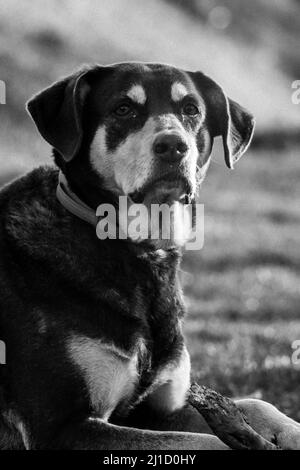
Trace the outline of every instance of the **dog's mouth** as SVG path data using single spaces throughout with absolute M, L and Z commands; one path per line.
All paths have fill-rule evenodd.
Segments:
M 183 204 L 187 204 L 191 202 L 193 195 L 193 189 L 190 181 L 183 176 L 179 176 L 177 174 L 170 173 L 159 178 L 154 179 L 150 181 L 137 191 L 134 192 L 128 195 L 134 203 L 150 206 L 150 204 L 166 204 L 171 205 L 176 202 L 179 202 Z

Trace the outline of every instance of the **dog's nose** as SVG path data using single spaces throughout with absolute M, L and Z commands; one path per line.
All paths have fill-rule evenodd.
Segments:
M 184 158 L 188 151 L 188 146 L 180 134 L 174 132 L 172 133 L 163 133 L 156 137 L 154 143 L 153 148 L 155 155 L 162 159 L 171 163 L 172 162 L 178 161 Z

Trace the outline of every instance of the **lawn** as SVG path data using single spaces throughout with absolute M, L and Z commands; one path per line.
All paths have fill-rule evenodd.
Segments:
M 253 396 L 268 400 L 293 417 L 300 420 L 300 367 L 291 363 L 292 342 L 300 338 L 300 252 L 299 248 L 300 220 L 299 202 L 300 196 L 300 164 L 299 153 L 296 149 L 277 152 L 248 152 L 237 165 L 235 171 L 231 172 L 222 165 L 221 159 L 213 160 L 199 197 L 205 208 L 205 243 L 201 252 L 186 252 L 183 268 L 183 277 L 189 312 L 186 324 L 186 333 L 192 360 L 194 376 L 199 382 L 208 385 L 229 396 Z

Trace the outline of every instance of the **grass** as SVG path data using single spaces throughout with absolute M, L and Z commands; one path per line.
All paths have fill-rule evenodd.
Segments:
M 26 2 L 0 0 L 0 79 L 7 83 L 7 105 L 0 105 L 0 185 L 27 169 L 49 161 L 50 149 L 39 137 L 24 109 L 25 101 L 35 92 L 85 62 L 107 63 L 123 60 L 161 61 L 195 70 L 202 69 L 222 84 L 230 96 L 251 109 L 257 117 L 257 131 L 299 128 L 299 107 L 291 104 L 291 81 L 298 59 L 299 27 L 295 0 L 278 0 L 271 6 L 264 0 L 249 2 L 226 0 L 223 4 L 231 11 L 232 23 L 225 31 L 215 30 L 208 20 L 208 10 L 202 11 L 197 1 L 200 19 L 172 6 L 173 1 L 153 0 L 146 2 L 131 0 L 124 5 L 124 0 L 69 0 L 45 2 L 42 9 L 38 0 Z M 269 400 L 287 413 L 300 421 L 299 392 L 300 369 L 291 363 L 292 342 L 300 337 L 300 261 L 299 238 L 300 158 L 296 148 L 265 151 L 248 152 L 233 172 L 227 170 L 220 156 L 222 152 L 217 144 L 209 173 L 200 193 L 200 199 L 205 205 L 205 245 L 199 253 L 187 252 L 182 269 L 189 274 L 182 274 L 189 311 L 185 329 L 196 379 L 230 396 L 252 395 Z M 204 1 L 203 8 L 214 6 L 215 2 Z
M 182 269 L 190 275 L 183 275 L 189 311 L 186 327 L 186 333 L 192 358 L 194 376 L 197 380 L 230 396 L 253 396 L 269 400 L 289 415 L 300 420 L 299 389 L 300 367 L 291 363 L 292 342 L 300 338 L 299 295 L 300 275 L 300 263 L 299 240 L 300 219 L 299 206 L 300 188 L 298 183 L 300 174 L 299 152 L 295 149 L 280 153 L 248 153 L 231 173 L 219 163 L 213 162 L 200 194 L 200 200 L 205 205 L 205 245 L 199 253 L 187 252 Z

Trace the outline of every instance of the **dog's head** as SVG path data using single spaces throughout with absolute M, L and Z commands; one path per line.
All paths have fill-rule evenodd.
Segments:
M 169 202 L 194 196 L 198 182 L 202 180 L 208 167 L 214 137 L 222 135 L 226 165 L 231 168 L 247 149 L 252 136 L 254 125 L 253 117 L 241 106 L 227 97 L 221 88 L 212 80 L 200 72 L 187 72 L 167 65 L 135 63 L 124 63 L 107 66 L 97 66 L 84 69 L 54 84 L 31 99 L 28 104 L 28 109 L 42 136 L 54 147 L 57 161 L 67 174 L 80 161 L 81 169 L 79 176 L 83 178 L 84 171 L 93 174 L 93 185 L 95 190 L 97 180 L 107 189 L 119 195 L 129 195 L 134 201 Z

